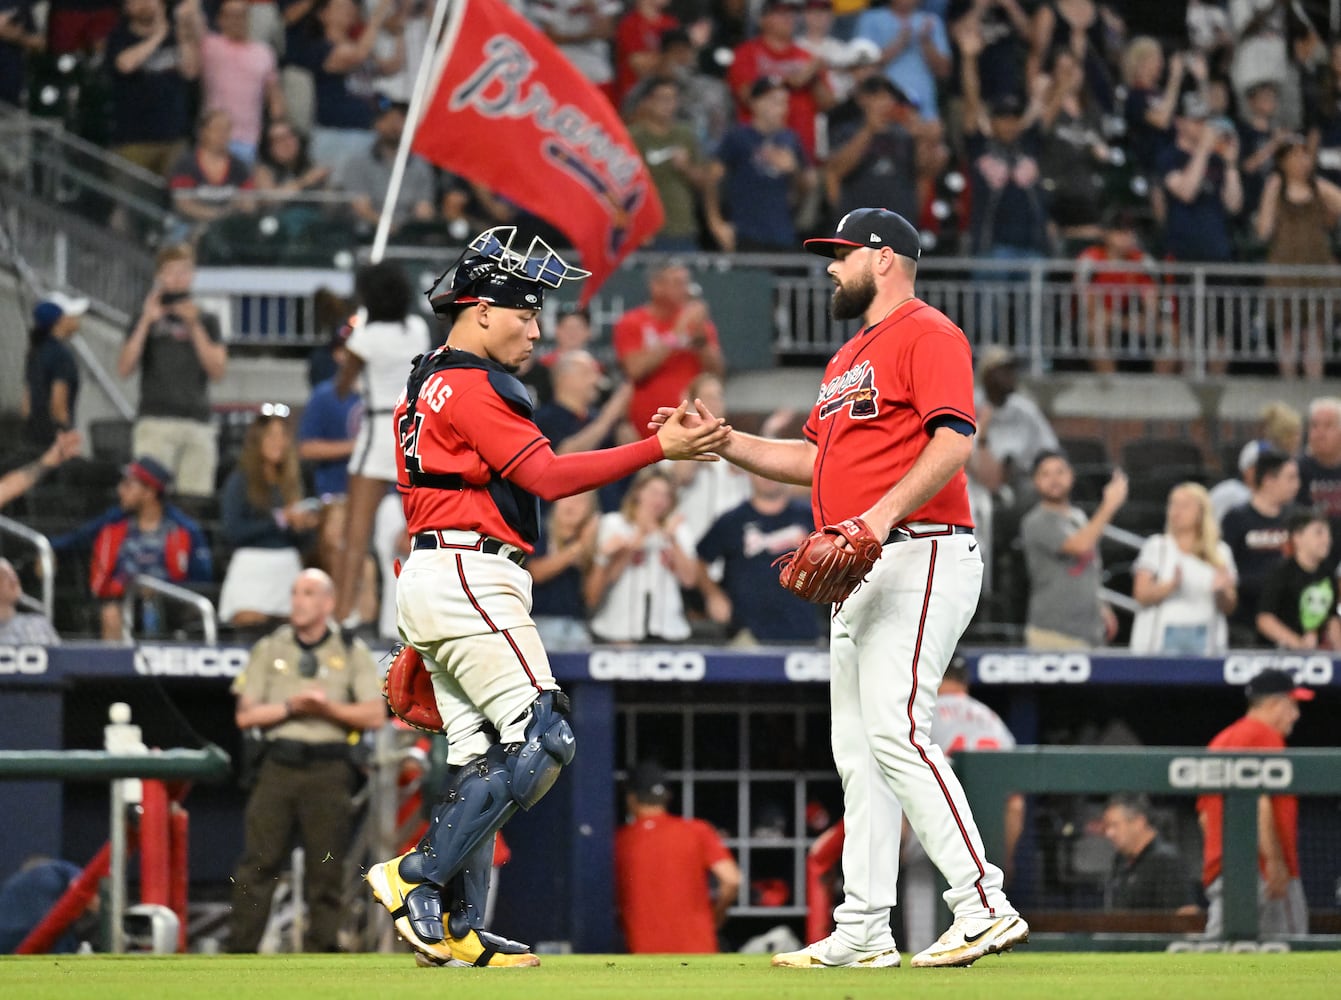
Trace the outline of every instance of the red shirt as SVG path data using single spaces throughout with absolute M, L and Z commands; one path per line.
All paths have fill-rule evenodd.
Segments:
M 809 65 L 816 58 L 794 42 L 781 49 L 771 49 L 762 38 L 756 37 L 739 44 L 734 51 L 734 60 L 728 73 L 727 82 L 736 98 L 737 111 L 743 120 L 749 117 L 749 107 L 740 98 L 741 91 L 760 78 L 771 76 L 785 78 Z M 797 134 L 808 157 L 813 160 L 816 152 L 816 119 L 820 108 L 813 92 L 814 80 L 800 88 L 789 88 L 789 103 L 787 125 Z
M 614 36 L 615 65 L 615 103 L 617 107 L 639 79 L 630 64 L 629 56 L 634 54 L 660 51 L 662 33 L 680 26 L 678 20 L 668 14 L 661 14 L 651 21 L 634 8 L 620 20 Z
M 628 311 L 620 318 L 613 331 L 613 344 L 617 357 L 621 362 L 629 355 L 659 342 L 676 345 L 660 366 L 634 384 L 628 414 L 631 422 L 645 438 L 653 434 L 647 427 L 647 422 L 660 406 L 676 406 L 682 401 L 686 386 L 704 370 L 699 355 L 674 328 L 678 315 L 661 319 L 646 305 Z M 718 334 L 710 319 L 704 327 L 709 344 L 718 345 Z
M 417 456 L 423 473 L 460 474 L 468 483 L 485 486 L 495 470 L 505 476 L 530 454 L 549 443 L 534 423 L 511 408 L 490 385 L 487 371 L 473 368 L 450 368 L 434 374 L 425 381 L 416 410 L 418 428 L 407 448 L 397 446 L 398 487 L 401 493 L 409 534 L 435 529 L 475 531 L 530 551 L 534 549 L 505 521 L 486 489 L 445 489 L 411 488 L 405 465 L 406 449 Z M 404 392 L 396 405 L 394 424 L 400 439 L 406 436 L 399 430 L 408 407 Z
M 818 447 L 812 491 L 812 507 L 817 527 L 861 515 L 906 474 L 929 441 L 926 424 L 936 417 L 951 416 L 975 425 L 971 352 L 965 334 L 938 310 L 915 298 L 898 306 L 887 318 L 853 336 L 829 361 L 817 400 L 803 428 L 803 435 Z M 944 488 L 905 520 L 972 526 L 965 473 L 960 469 Z
M 1230 751 L 1244 749 L 1282 750 L 1286 747 L 1285 739 L 1279 732 L 1259 720 L 1245 716 L 1219 733 L 1207 747 L 1214 751 Z M 1197 799 L 1197 809 L 1201 816 L 1204 842 L 1202 884 L 1208 885 L 1220 876 L 1223 850 L 1223 796 L 1203 795 Z M 1298 854 L 1298 799 L 1289 795 L 1272 795 L 1271 800 L 1274 823 L 1287 869 L 1291 877 L 1299 877 Z M 1264 858 L 1259 851 L 1259 870 L 1265 872 Z
M 714 830 L 707 822 L 665 814 L 634 821 L 615 831 L 614 858 L 616 901 L 629 953 L 716 953 L 718 948 L 707 874 L 711 867 L 732 856 Z
M 1154 288 L 1155 283 L 1150 273 L 1143 267 L 1150 262 L 1146 255 L 1138 250 L 1132 249 L 1120 261 L 1143 266 L 1126 270 L 1115 268 L 1108 270 L 1096 270 L 1089 275 L 1088 282 L 1089 286 L 1126 286 L 1106 290 L 1102 298 L 1104 307 L 1111 311 L 1116 304 L 1124 304 L 1139 297 L 1139 288 Z M 1102 245 L 1096 245 L 1083 250 L 1076 259 L 1083 263 L 1102 263 L 1115 264 L 1119 262 L 1110 258 Z

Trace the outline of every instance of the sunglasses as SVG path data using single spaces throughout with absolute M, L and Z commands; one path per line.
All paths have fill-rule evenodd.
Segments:
M 259 416 L 263 418 L 272 418 L 287 419 L 291 413 L 291 409 L 287 404 L 279 403 L 263 403 L 259 409 Z

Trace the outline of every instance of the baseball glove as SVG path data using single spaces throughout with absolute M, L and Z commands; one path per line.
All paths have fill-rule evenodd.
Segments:
M 383 695 L 392 714 L 411 727 L 434 734 L 443 732 L 443 721 L 437 706 L 431 679 L 420 653 L 406 644 L 396 651 L 383 683 Z
M 811 533 L 796 550 L 785 555 L 774 563 L 781 565 L 780 582 L 785 589 L 811 602 L 822 604 L 841 603 L 861 585 L 882 553 L 882 543 L 861 518 L 851 518 L 834 525 L 827 525 Z M 839 548 L 838 539 L 846 539 L 849 547 Z

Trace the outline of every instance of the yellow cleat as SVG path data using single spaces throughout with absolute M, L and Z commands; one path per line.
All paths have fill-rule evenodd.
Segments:
M 424 934 L 415 930 L 407 897 L 419 887 L 434 888 L 426 883 L 411 883 L 401 878 L 398 867 L 403 856 L 372 866 L 365 877 L 375 897 L 391 914 L 397 934 L 419 953 L 437 965 L 453 964 L 453 952 L 442 936 L 441 902 L 435 892 L 422 894 L 415 909 L 422 909 L 422 915 L 416 914 Z M 434 935 L 431 925 L 435 918 L 439 931 Z M 427 925 L 423 916 L 429 917 Z
M 534 967 L 540 964 L 539 957 L 530 952 L 526 945 L 488 932 L 469 929 L 461 938 L 448 936 L 444 943 L 451 949 L 452 965 L 497 968 Z

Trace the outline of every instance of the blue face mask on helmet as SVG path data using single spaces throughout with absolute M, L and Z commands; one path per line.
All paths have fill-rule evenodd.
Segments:
M 542 308 L 545 288 L 559 288 L 563 282 L 588 277 L 590 272 L 570 265 L 551 247 L 537 236 L 523 254 L 511 249 L 516 237 L 516 226 L 490 228 L 475 237 L 452 268 L 440 275 L 427 295 L 436 314 L 450 314 L 454 306 L 470 304 L 480 301 L 505 308 L 524 310 Z M 451 275 L 450 288 L 442 292 L 437 291 Z

